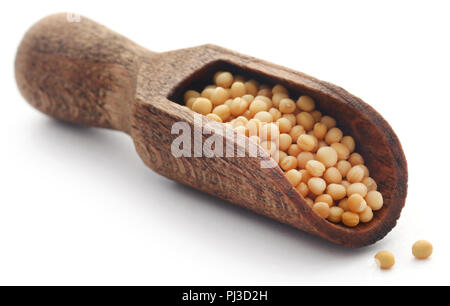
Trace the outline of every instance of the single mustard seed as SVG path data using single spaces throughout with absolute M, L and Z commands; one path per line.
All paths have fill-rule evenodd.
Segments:
M 294 101 L 288 98 L 285 98 L 281 100 L 279 104 L 279 109 L 281 113 L 288 114 L 293 113 L 296 108 L 296 105 Z
M 307 96 L 300 96 L 296 103 L 299 110 L 307 112 L 312 112 L 315 108 L 315 103 L 313 99 L 311 97 Z
M 294 142 L 296 142 L 300 135 L 305 134 L 305 129 L 300 125 L 296 125 L 292 127 L 290 132 L 289 132 Z
M 330 208 L 331 207 L 332 207 L 334 203 L 333 198 L 328 194 L 321 194 L 315 198 L 315 202 L 323 202 L 328 204 Z
M 366 201 L 364 199 L 361 195 L 357 194 L 352 194 L 348 199 L 348 208 L 351 212 L 358 213 L 358 214 L 363 212 L 366 209 L 367 205 Z
M 341 184 L 336 184 L 332 183 L 327 186 L 327 194 L 329 194 L 333 199 L 334 200 L 339 201 L 337 200 L 342 200 L 346 195 L 346 188 Z
M 319 123 L 322 117 L 322 113 L 320 111 L 316 110 L 314 111 L 312 111 L 311 114 L 315 120 L 316 124 L 318 121 Z
M 343 160 L 347 160 L 350 154 L 350 152 L 348 148 L 344 145 L 341 143 L 334 143 L 330 145 L 337 153 L 339 162 L 340 161 Z
M 296 186 L 296 190 L 304 197 L 306 197 L 307 196 L 309 192 L 309 188 L 307 184 L 303 182 L 300 183 L 300 184 Z
M 328 204 L 323 202 L 318 202 L 313 205 L 313 211 L 315 212 L 321 217 L 325 219 L 329 217 L 330 212 L 330 208 Z
M 357 166 L 353 166 L 348 172 L 346 176 L 346 179 L 351 183 L 361 182 L 363 180 L 364 176 L 364 169 L 359 165 L 355 165 Z
M 320 122 L 316 122 L 313 129 L 315 137 L 320 140 L 324 139 L 327 133 L 327 129 L 326 125 Z
M 223 122 L 221 118 L 217 115 L 213 113 L 209 113 L 211 114 L 207 114 L 206 117 L 207 117 L 218 122 L 222 122 L 221 123 Z
M 272 92 L 273 94 L 280 93 L 284 93 L 284 94 L 288 95 L 288 90 L 282 85 L 278 84 L 276 85 L 272 88 Z
M 315 122 L 315 121 L 311 114 L 307 112 L 301 112 L 296 115 L 296 120 L 299 125 L 303 126 L 306 131 L 309 131 L 313 129 Z
M 213 104 L 214 105 L 219 105 L 225 103 L 225 101 L 229 99 L 229 92 L 225 89 L 221 87 L 216 87 L 212 92 L 211 97 L 211 101 Z
M 391 252 L 384 250 L 379 252 L 378 252 L 375 257 L 375 260 L 378 266 L 382 269 L 388 269 L 392 268 L 395 264 L 395 257 Z
M 230 93 L 232 98 L 241 97 L 245 95 L 246 93 L 246 88 L 243 82 L 234 82 L 231 87 Z
M 299 155 L 301 151 L 300 147 L 296 144 L 291 144 L 291 145 L 288 150 L 288 154 L 291 156 L 295 157 Z
M 310 191 L 316 195 L 318 195 L 322 194 L 325 190 L 327 186 L 326 187 L 326 183 L 322 178 L 314 177 L 308 181 L 308 186 Z
M 279 107 L 281 100 L 285 99 L 290 97 L 285 93 L 280 93 L 282 92 L 273 94 L 272 99 L 273 104 L 275 107 Z
M 341 143 L 345 145 L 349 150 L 350 154 L 351 152 L 352 154 L 355 149 L 355 142 L 353 138 L 354 137 L 348 136 L 344 136 L 341 141 Z
M 242 98 L 236 98 L 232 100 L 230 107 L 231 114 L 234 116 L 239 116 L 241 115 L 248 109 L 249 103 L 248 101 Z
M 284 118 L 288 119 L 291 123 L 291 124 L 293 127 L 296 126 L 296 118 L 294 114 L 284 114 L 283 113 L 282 118 Z
M 368 206 L 366 206 L 366 208 L 359 214 L 360 222 L 365 223 L 366 223 L 370 222 L 373 218 L 373 213 L 372 209 Z
M 206 98 L 197 98 L 194 103 L 193 102 L 192 109 L 196 112 L 205 115 L 211 113 L 212 108 L 212 104 L 210 100 Z
M 215 79 L 215 84 L 218 86 L 225 88 L 230 88 L 234 81 L 234 79 L 233 75 L 229 72 L 220 72 L 216 74 Z
M 343 136 L 343 132 L 338 128 L 335 127 L 330 129 L 329 130 L 326 135 L 325 140 L 326 143 L 330 145 L 333 143 L 335 143 L 340 142 Z
M 317 159 L 321 162 L 327 167 L 331 167 L 335 165 L 336 165 L 338 158 L 337 152 L 331 147 L 327 146 L 325 147 L 321 147 L 317 152 Z
M 250 80 L 244 83 L 246 90 L 247 93 L 253 96 L 256 96 L 258 91 L 258 88 L 259 86 L 257 82 L 253 80 Z
M 290 169 L 292 170 L 287 171 L 285 175 L 287 179 L 294 187 L 298 185 L 301 181 L 302 177 L 302 175 L 299 171 L 295 169 Z
M 336 120 L 333 118 L 329 116 L 323 116 L 320 121 L 321 122 L 326 125 L 328 129 L 331 129 L 335 127 L 336 125 Z
M 383 197 L 381 193 L 377 191 L 373 190 L 373 191 L 368 192 L 366 198 L 365 198 L 367 203 L 372 209 L 374 211 L 380 210 L 383 206 Z
M 315 160 L 309 160 L 306 164 L 306 170 L 312 175 L 310 176 L 318 177 L 322 177 L 323 174 L 326 169 L 324 165 L 320 162 Z
M 273 118 L 271 114 L 268 112 L 266 111 L 262 111 L 257 113 L 254 115 L 254 118 L 260 120 L 262 122 L 269 123 L 273 122 Z
M 286 171 L 288 171 L 292 169 L 296 169 L 297 165 L 297 160 L 296 158 L 292 156 L 287 156 L 280 164 L 281 168 Z
M 267 104 L 264 100 L 260 99 L 256 99 L 250 104 L 249 108 L 250 112 L 254 115 L 258 113 L 258 112 L 267 111 L 270 109 L 267 106 Z
M 412 252 L 414 256 L 418 259 L 425 259 L 432 255 L 433 249 L 433 247 L 431 243 L 425 240 L 420 240 L 416 242 L 415 242 L 413 246 L 412 247 Z
M 364 164 L 364 160 L 362 156 L 358 153 L 352 153 L 349 158 L 348 160 L 351 164 L 353 166 L 360 165 Z
M 329 167 L 325 172 L 323 176 L 327 183 L 330 184 L 332 183 L 339 184 L 342 182 L 342 176 L 339 170 L 335 167 Z
M 346 176 L 348 172 L 352 167 L 350 163 L 348 161 L 342 160 L 337 163 L 336 167 L 340 172 L 342 176 L 342 177 L 346 177 Z
M 374 179 L 370 177 L 367 177 L 363 179 L 362 183 L 366 185 L 368 192 L 372 191 L 376 191 L 378 187 L 377 188 L 377 184 Z
M 283 133 L 279 135 L 279 149 L 283 151 L 287 151 L 292 143 L 292 138 L 289 134 Z
M 342 223 L 348 227 L 356 227 L 359 223 L 359 215 L 355 213 L 348 211 L 347 211 L 342 214 Z
M 344 211 L 342 208 L 334 206 L 330 208 L 330 212 L 328 218 L 329 221 L 335 223 L 340 223 L 342 219 L 342 214 L 343 216 Z
M 365 198 L 367 194 L 367 187 L 362 183 L 353 183 L 347 187 L 347 196 L 349 196 L 349 197 L 354 194 L 359 194 L 361 197 Z
M 189 90 L 185 92 L 184 97 L 184 101 L 186 104 L 188 100 L 192 98 L 196 98 L 200 97 L 200 93 L 194 90 Z
M 270 108 L 268 112 L 272 115 L 273 120 L 276 121 L 280 119 L 282 115 L 282 114 L 278 109 L 271 107 L 273 108 Z
M 286 118 L 280 118 L 275 121 L 278 123 L 280 132 L 283 133 L 289 133 L 291 130 L 292 126 L 290 121 Z
M 215 107 L 213 111 L 213 115 L 214 114 L 218 116 L 223 120 L 221 121 L 225 121 L 230 117 L 231 113 L 230 108 L 226 105 L 220 105 L 216 107 Z
M 314 160 L 314 154 L 310 152 L 300 152 L 297 156 L 298 163 L 298 167 L 302 169 L 305 169 L 308 162 L 308 161 L 313 160 Z
M 303 134 L 298 137 L 297 142 L 298 146 L 304 151 L 312 151 L 315 147 L 317 144 L 317 140 L 314 136 Z

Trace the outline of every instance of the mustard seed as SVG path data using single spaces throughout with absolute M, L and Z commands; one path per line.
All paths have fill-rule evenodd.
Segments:
M 279 146 L 280 150 L 284 151 L 288 150 L 290 146 L 292 143 L 292 138 L 289 134 L 283 133 L 279 135 Z
M 271 114 L 268 112 L 266 111 L 262 111 L 257 113 L 254 115 L 254 118 L 260 120 L 262 122 L 269 123 L 273 122 L 273 118 Z
M 213 115 L 214 114 L 220 117 L 222 121 L 225 121 L 230 117 L 231 113 L 230 108 L 226 105 L 220 105 L 216 107 L 215 107 L 213 111 Z
M 295 169 L 291 169 L 285 173 L 285 175 L 287 179 L 294 187 L 298 185 L 301 181 L 302 177 L 302 175 L 299 171 Z
M 288 95 L 288 90 L 282 85 L 278 84 L 276 85 L 272 88 L 272 92 L 273 94 L 280 93 L 284 93 L 284 94 Z
M 320 121 L 322 123 L 326 125 L 328 129 L 331 129 L 335 127 L 336 125 L 336 120 L 333 118 L 329 116 L 323 116 Z
M 374 211 L 380 210 L 383 206 L 383 197 L 381 193 L 377 191 L 370 191 L 369 193 L 368 191 L 366 198 L 365 198 L 367 203 L 372 209 Z
M 316 177 L 312 177 L 308 182 L 308 186 L 310 191 L 315 194 L 318 195 L 322 194 L 325 190 L 327 186 L 326 187 L 326 183 L 322 178 Z
M 327 183 L 330 184 L 332 183 L 339 184 L 342 182 L 342 176 L 339 170 L 335 167 L 329 167 L 325 172 L 323 176 Z
M 346 177 L 346 176 L 348 172 L 352 167 L 350 163 L 348 161 L 342 160 L 337 163 L 336 167 L 340 172 L 342 176 L 342 177 Z
M 315 121 L 311 114 L 307 112 L 300 112 L 300 113 L 296 115 L 297 124 L 303 126 L 306 131 L 309 131 L 313 129 L 315 122 Z
M 279 158 L 278 163 L 282 163 L 280 162 L 283 161 L 285 157 L 286 158 L 288 156 L 285 152 L 281 151 L 278 151 L 278 156 Z M 259 140 L 259 137 L 258 138 Z
M 291 156 L 295 157 L 299 155 L 301 151 L 300 147 L 296 144 L 292 144 L 289 148 L 288 150 L 288 154 Z
M 305 169 L 306 167 L 307 162 L 311 160 L 314 160 L 314 154 L 310 152 L 300 152 L 297 156 L 298 163 L 298 167 L 301 169 Z
M 200 97 L 200 93 L 194 90 L 189 90 L 185 92 L 184 97 L 184 101 L 186 104 L 188 100 L 192 98 L 196 98 Z
M 321 217 L 325 219 L 329 217 L 330 211 L 329 205 L 326 203 L 320 202 L 313 204 L 313 211 L 315 212 Z
M 336 165 L 338 158 L 337 152 L 331 147 L 327 146 L 325 147 L 321 147 L 317 152 L 317 159 L 321 162 L 327 167 L 331 167 L 335 165 Z
M 363 179 L 362 183 L 366 185 L 368 192 L 372 191 L 376 191 L 378 187 L 377 188 L 377 184 L 374 179 L 370 177 L 367 177 Z
M 357 165 L 355 166 L 353 166 L 348 172 L 346 176 L 346 179 L 351 183 L 361 182 L 364 177 L 364 170 L 361 166 Z
M 360 222 L 364 223 L 368 223 L 368 222 L 372 221 L 373 217 L 374 217 L 372 209 L 368 206 L 366 206 L 366 207 L 359 215 Z
M 343 198 L 345 199 L 340 200 L 338 204 L 338 207 L 342 208 L 345 211 L 349 211 L 348 206 L 348 198 Z
M 333 199 L 334 200 L 339 201 L 337 200 L 342 200 L 346 195 L 346 191 L 345 187 L 341 184 L 337 184 L 333 183 L 327 186 L 327 194 L 329 194 Z
M 206 98 L 209 100 L 211 99 L 212 95 L 215 90 L 215 88 L 208 87 L 210 88 L 205 88 L 201 93 L 201 97 Z
M 221 87 L 218 87 L 214 89 L 211 94 L 211 101 L 215 106 L 223 104 L 227 100 L 229 99 L 229 92 L 225 89 Z
M 347 196 L 349 196 L 349 197 L 354 194 L 359 194 L 362 198 L 366 197 L 367 193 L 367 188 L 364 184 L 360 183 L 354 183 L 347 187 Z
M 294 114 L 284 114 L 283 113 L 282 118 L 284 118 L 288 119 L 291 123 L 291 124 L 293 127 L 296 126 L 296 118 Z
M 282 92 L 273 94 L 272 99 L 273 105 L 278 108 L 282 99 L 289 98 L 289 96 L 285 93 L 280 93 Z
M 216 85 L 225 88 L 230 88 L 234 81 L 234 79 L 233 75 L 229 72 L 221 72 L 217 73 L 214 79 Z
M 211 113 L 212 108 L 212 104 L 210 100 L 206 98 L 197 98 L 194 103 L 193 102 L 192 109 L 196 112 L 205 115 Z
M 315 147 L 317 144 L 317 140 L 314 136 L 303 134 L 298 137 L 297 142 L 298 146 L 304 151 L 312 151 Z
M 292 127 L 290 132 L 289 133 L 291 136 L 294 142 L 296 142 L 300 135 L 305 134 L 305 129 L 300 125 L 296 125 Z
M 352 194 L 348 199 L 348 207 L 350 211 L 355 213 L 359 213 L 363 212 L 366 209 L 367 205 L 366 201 L 364 199 L 361 195 L 357 194 Z
M 352 153 L 349 158 L 348 160 L 351 164 L 353 166 L 360 165 L 364 164 L 364 160 L 362 156 L 358 153 Z
M 280 164 L 281 168 L 286 171 L 288 171 L 292 169 L 296 169 L 297 165 L 297 160 L 295 157 L 291 156 L 287 156 L 287 157 L 283 159 L 283 160 Z
M 281 100 L 279 104 L 279 111 L 280 109 L 281 113 L 288 114 L 294 112 L 295 108 L 296 110 L 296 105 L 294 101 L 288 98 L 285 98 Z
M 250 112 L 254 115 L 260 112 L 267 111 L 270 109 L 267 106 L 266 102 L 261 99 L 256 99 L 250 104 L 249 108 Z
M 258 92 L 259 84 L 254 80 L 250 80 L 244 83 L 246 90 L 247 93 L 253 96 L 256 96 Z
M 325 124 L 318 122 L 317 124 L 316 122 L 313 129 L 315 137 L 320 140 L 324 139 L 327 133 L 327 128 Z
M 273 120 L 276 121 L 280 119 L 282 115 L 282 114 L 278 109 L 271 107 L 273 108 L 270 108 L 268 112 L 272 115 Z
M 222 122 L 221 123 L 223 122 L 221 118 L 217 115 L 213 113 L 209 113 L 211 114 L 207 114 L 206 117 L 207 117 L 218 122 Z
M 350 154 L 350 152 L 348 148 L 344 145 L 341 143 L 332 143 L 330 146 L 336 151 L 338 156 L 338 160 L 347 160 Z
M 309 188 L 307 184 L 303 182 L 300 183 L 300 184 L 296 186 L 296 190 L 304 197 L 306 197 L 307 196 L 309 192 Z
M 312 112 L 311 113 L 311 114 L 317 124 L 318 121 L 319 123 L 322 117 L 322 113 L 320 111 L 316 110 Z
M 323 174 L 326 169 L 324 165 L 320 162 L 315 160 L 309 160 L 306 164 L 306 169 L 312 176 L 317 177 L 322 177 Z
M 433 249 L 433 247 L 431 243 L 425 240 L 418 240 L 412 247 L 412 252 L 414 256 L 418 259 L 425 259 L 432 255 Z
M 345 145 L 349 150 L 350 153 L 353 153 L 354 150 L 356 145 L 354 140 L 353 137 L 349 136 L 344 136 L 341 141 L 341 143 Z
M 331 128 L 327 133 L 325 138 L 325 142 L 330 145 L 331 144 L 335 143 L 340 142 L 343 136 L 343 132 L 338 128 L 334 127 L 336 128 Z
M 313 111 L 315 107 L 315 103 L 313 99 L 311 97 L 307 96 L 300 96 L 296 103 L 299 110 L 300 109 L 302 111 L 309 112 Z
M 347 211 L 342 214 L 342 223 L 348 227 L 356 227 L 359 223 L 359 215 L 355 213 L 348 211 Z
M 230 108 L 231 114 L 234 116 L 239 116 L 241 115 L 248 109 L 249 103 L 248 101 L 241 98 L 236 98 L 232 100 Z
M 231 87 L 230 93 L 232 98 L 241 97 L 245 95 L 246 93 L 246 88 L 243 82 L 234 82 Z
M 333 206 L 334 202 L 333 198 L 328 194 L 321 194 L 315 198 L 315 202 L 322 202 L 326 203 L 331 207 Z
M 391 269 L 395 264 L 395 257 L 391 252 L 384 250 L 379 252 L 378 252 L 375 257 L 375 260 L 378 266 L 382 269 Z
M 342 219 L 342 214 L 343 216 L 344 211 L 342 208 L 334 206 L 330 208 L 330 212 L 328 218 L 329 221 L 335 223 L 340 223 Z
M 279 129 L 281 133 L 289 133 L 291 130 L 292 126 L 290 121 L 286 118 L 280 118 L 275 121 L 278 123 Z

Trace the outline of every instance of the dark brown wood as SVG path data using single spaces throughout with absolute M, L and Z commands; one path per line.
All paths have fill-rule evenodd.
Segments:
M 141 47 L 95 22 L 82 17 L 80 22 L 68 22 L 64 13 L 42 19 L 27 32 L 18 50 L 16 60 L 16 78 L 20 91 L 29 103 L 46 114 L 65 121 L 120 130 L 131 135 L 138 153 L 146 165 L 158 173 L 174 180 L 344 246 L 359 247 L 371 244 L 382 238 L 395 226 L 405 202 L 407 191 L 407 164 L 400 142 L 388 123 L 370 106 L 341 88 L 298 72 L 212 45 L 208 45 L 157 54 Z M 315 99 L 320 110 L 336 118 L 345 132 L 354 136 L 357 142 L 358 150 L 363 156 L 384 197 L 385 207 L 376 213 L 373 221 L 352 229 L 333 224 L 317 216 L 285 178 L 280 167 L 261 169 L 260 160 L 271 160 L 267 155 L 256 158 L 249 157 L 248 148 L 237 145 L 236 149 L 245 151 L 245 158 L 176 158 L 170 154 L 171 143 L 177 135 L 171 135 L 171 127 L 175 122 L 184 121 L 194 128 L 193 112 L 178 104 L 185 89 L 206 84 L 214 72 L 220 69 L 228 69 L 270 83 L 282 83 L 294 94 L 307 94 Z

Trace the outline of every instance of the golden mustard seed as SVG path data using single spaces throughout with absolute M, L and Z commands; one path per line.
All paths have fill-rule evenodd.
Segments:
M 309 160 L 306 164 L 306 169 L 312 176 L 317 177 L 322 177 L 323 174 L 326 169 L 324 165 L 320 162 L 315 160 Z
M 254 115 L 260 112 L 264 111 L 268 111 L 269 109 L 267 106 L 266 102 L 261 99 L 255 99 L 250 105 L 249 107 L 250 113 Z
M 294 101 L 288 98 L 285 98 L 281 100 L 279 104 L 279 109 L 281 113 L 288 114 L 293 113 L 296 108 L 296 105 Z
M 270 108 L 268 112 L 272 115 L 273 120 L 276 121 L 280 119 L 282 115 L 282 114 L 278 109 L 271 107 L 273 108 Z
M 314 136 L 303 134 L 299 136 L 297 140 L 297 143 L 301 150 L 306 151 L 312 151 L 315 147 L 317 144 L 317 140 Z
M 266 111 L 262 111 L 257 113 L 254 115 L 254 118 L 260 120 L 262 122 L 269 123 L 273 122 L 273 118 L 271 114 L 268 112 Z
M 243 82 L 234 82 L 231 87 L 230 92 L 232 98 L 241 97 L 245 95 L 246 93 L 246 88 Z
M 346 176 L 348 172 L 352 167 L 350 163 L 348 161 L 342 160 L 337 163 L 336 167 L 340 172 L 342 176 L 342 177 L 346 177 Z
M 253 96 L 256 96 L 258 92 L 259 84 L 254 80 L 250 80 L 244 83 L 246 90 L 247 93 Z
M 289 133 L 291 130 L 292 126 L 290 121 L 286 118 L 280 118 L 275 121 L 277 122 L 281 133 Z
M 284 114 L 283 113 L 282 118 L 284 118 L 288 119 L 291 123 L 291 124 L 293 127 L 296 126 L 296 118 L 294 114 Z
M 354 140 L 353 137 L 349 136 L 344 136 L 341 141 L 342 144 L 346 146 L 349 150 L 350 153 L 353 153 L 354 150 L 356 145 Z
M 314 154 L 310 152 L 300 152 L 297 156 L 298 163 L 298 167 L 301 169 L 305 169 L 306 167 L 307 162 L 311 160 L 314 160 Z
M 327 128 L 325 124 L 319 122 L 315 123 L 315 124 L 313 129 L 315 137 L 319 140 L 320 140 L 324 139 L 327 133 Z
M 294 142 L 296 143 L 300 135 L 305 134 L 305 129 L 300 125 L 296 125 L 292 127 L 290 132 L 289 132 Z
M 316 195 L 318 195 L 322 194 L 325 190 L 327 186 L 326 187 L 326 183 L 322 178 L 316 177 L 312 177 L 308 182 L 308 186 L 310 191 Z
M 329 221 L 335 223 L 340 223 L 342 219 L 342 215 L 343 215 L 344 211 L 343 209 L 339 207 L 334 206 L 330 208 L 330 212 L 328 218 Z
M 294 187 L 298 185 L 301 181 L 302 177 L 302 175 L 299 171 L 295 169 L 291 169 L 285 173 L 285 175 L 287 179 Z
M 383 197 L 381 193 L 377 191 L 373 190 L 373 191 L 368 192 L 366 197 L 365 198 L 367 203 L 372 209 L 374 211 L 380 210 L 383 206 Z
M 346 179 L 351 183 L 361 182 L 364 177 L 364 169 L 359 165 L 355 165 L 357 166 L 353 166 L 348 172 L 346 176 Z
M 348 227 L 356 227 L 359 223 L 359 215 L 355 213 L 348 211 L 347 211 L 342 214 L 342 223 Z
M 374 179 L 370 177 L 367 177 L 363 179 L 362 183 L 366 185 L 368 192 L 372 191 L 376 191 L 378 187 L 377 188 L 377 184 Z
M 335 127 L 330 129 L 329 130 L 326 135 L 325 140 L 326 143 L 330 145 L 334 143 L 340 142 L 343 136 L 343 132 L 338 128 Z
M 218 87 L 214 89 L 211 94 L 211 101 L 215 106 L 223 104 L 227 100 L 229 99 L 229 92 L 225 89 L 221 87 Z
M 313 129 L 315 122 L 315 121 L 311 114 L 307 112 L 301 112 L 297 114 L 296 117 L 297 124 L 303 126 L 306 131 L 309 131 Z
M 413 246 L 412 247 L 412 252 L 414 256 L 418 259 L 425 259 L 432 255 L 433 249 L 433 247 L 431 243 L 425 240 L 420 240 L 416 242 L 415 242 Z
M 333 198 L 328 194 L 321 194 L 315 198 L 315 202 L 322 202 L 326 203 L 331 207 L 333 206 L 334 202 Z
M 326 167 L 331 167 L 337 164 L 338 157 L 337 153 L 332 147 L 326 146 L 318 149 L 317 154 L 317 160 L 318 160 L 323 163 Z
M 315 107 L 315 103 L 313 99 L 311 97 L 307 96 L 300 96 L 296 103 L 299 110 L 307 112 L 311 112 L 313 111 Z
M 225 88 L 230 88 L 234 81 L 234 79 L 233 75 L 229 72 L 221 72 L 217 73 L 214 79 L 216 85 Z
M 207 114 L 211 113 L 212 109 L 212 104 L 210 100 L 206 98 L 197 98 L 194 103 L 193 102 L 192 108 L 194 111 L 203 115 L 207 115 Z
M 325 172 L 323 176 L 327 183 L 330 184 L 334 183 L 336 184 L 340 184 L 342 181 L 342 176 L 339 170 L 335 167 L 329 167 Z
M 279 137 L 279 146 L 280 150 L 284 151 L 288 150 L 290 146 L 292 143 L 292 138 L 289 134 L 285 133 L 281 133 Z
M 338 160 L 347 160 L 350 154 L 350 152 L 348 148 L 344 145 L 341 143 L 334 143 L 330 145 L 336 151 L 338 156 Z
M 284 94 L 288 95 L 288 90 L 282 85 L 278 84 L 276 85 L 272 88 L 272 92 L 273 94 L 280 93 L 284 93 Z
M 318 121 L 319 123 L 322 117 L 322 113 L 320 111 L 316 110 L 312 112 L 311 113 L 311 114 L 317 124 Z
M 348 160 L 351 164 L 353 166 L 360 165 L 364 164 L 364 160 L 362 156 L 358 153 L 352 153 L 349 158 Z
M 334 200 L 339 201 L 337 200 L 342 200 L 346 195 L 346 190 L 344 186 L 342 184 L 338 184 L 332 183 L 327 186 L 327 194 L 329 194 L 333 199 Z
M 349 196 L 349 197 L 354 194 L 359 194 L 362 198 L 366 197 L 367 193 L 367 187 L 362 183 L 353 183 L 347 187 L 347 196 Z
M 209 113 L 211 114 L 207 114 L 206 117 L 207 117 L 218 122 L 222 122 L 221 123 L 223 122 L 221 118 L 217 115 L 213 113 Z
M 313 205 L 313 211 L 315 212 L 321 217 L 325 219 L 329 217 L 330 211 L 329 205 L 326 203 L 320 202 L 318 202 Z
M 336 120 L 333 118 L 329 116 L 322 116 L 320 122 L 326 125 L 328 129 L 331 129 L 335 127 L 336 125 Z
M 379 252 L 378 252 L 375 257 L 375 260 L 378 266 L 382 269 L 391 269 L 395 264 L 395 257 L 391 252 L 384 250 Z
M 213 111 L 213 115 L 214 114 L 220 117 L 222 121 L 225 121 L 230 117 L 231 113 L 230 108 L 226 105 L 220 105 L 216 107 L 215 107 Z
M 364 199 L 361 195 L 357 194 L 352 194 L 348 199 L 348 209 L 352 212 L 356 213 L 360 213 L 364 211 L 366 209 L 367 205 L 366 201 Z
M 194 90 L 189 90 L 185 92 L 184 97 L 184 101 L 186 104 L 188 100 L 192 98 L 196 98 L 200 97 L 200 93 Z
M 283 160 L 280 164 L 281 168 L 286 171 L 288 171 L 292 169 L 296 169 L 297 167 L 297 160 L 295 157 L 291 156 L 287 156 L 287 157 L 283 159 Z
M 292 144 L 289 148 L 288 150 L 288 154 L 291 156 L 295 157 L 299 155 L 301 151 L 300 147 L 296 144 Z
M 307 196 L 309 192 L 309 188 L 307 184 L 303 182 L 300 183 L 300 184 L 296 186 L 296 190 L 304 197 L 306 197 Z
M 364 223 L 368 223 L 368 222 L 372 221 L 374 215 L 372 209 L 368 206 L 366 206 L 366 207 L 359 215 L 360 222 Z

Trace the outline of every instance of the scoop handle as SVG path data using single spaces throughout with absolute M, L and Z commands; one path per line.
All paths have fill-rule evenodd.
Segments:
M 35 24 L 25 35 L 18 49 L 15 62 L 16 81 L 22 94 L 29 103 L 41 111 L 58 119 L 80 124 L 115 129 L 128 132 L 130 127 L 130 115 L 133 103 L 137 76 L 141 61 L 156 54 L 141 47 L 122 36 L 93 21 L 83 17 L 63 13 L 46 17 Z

